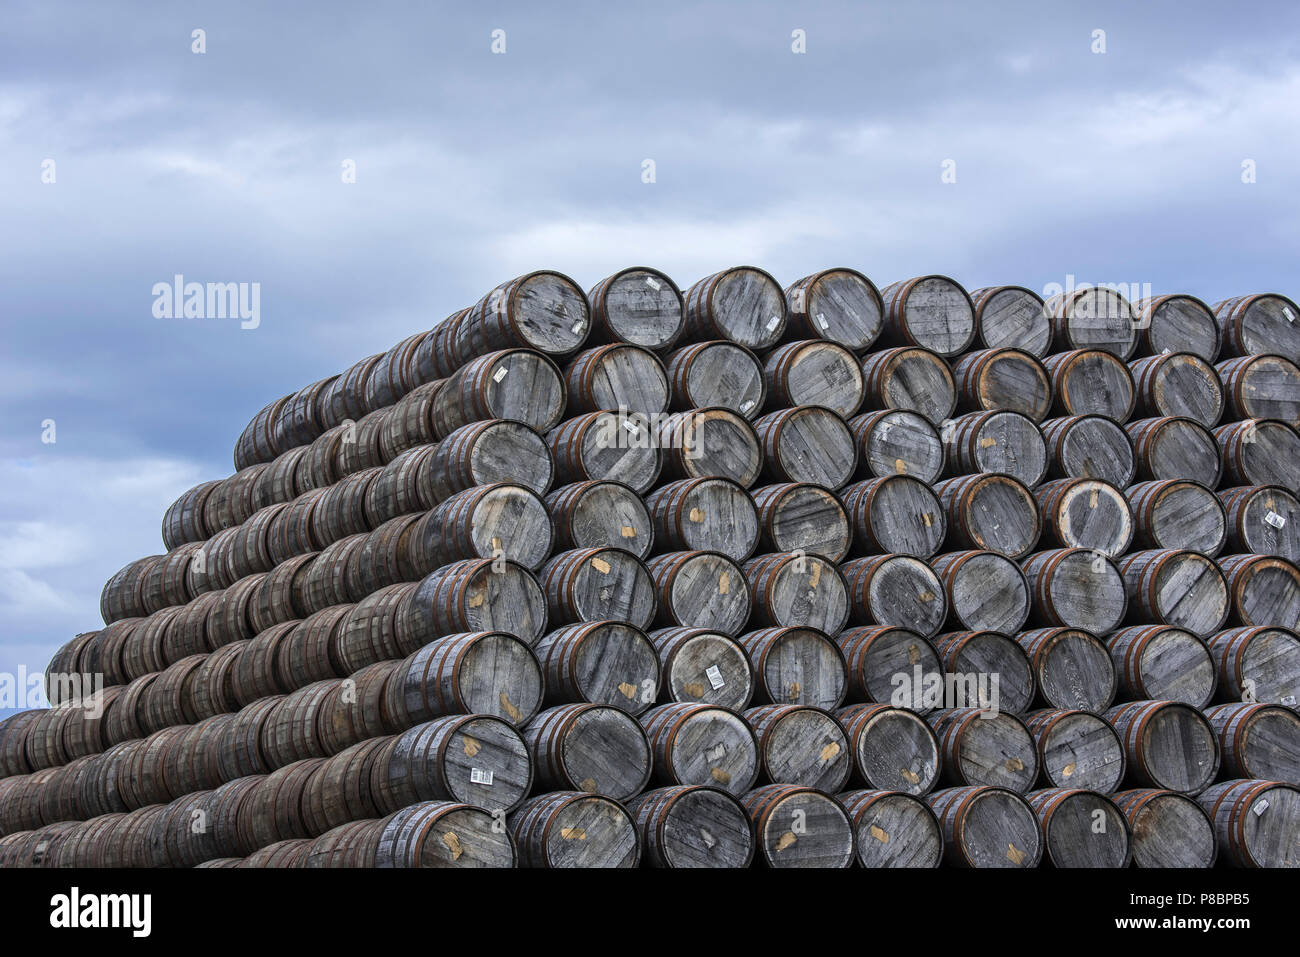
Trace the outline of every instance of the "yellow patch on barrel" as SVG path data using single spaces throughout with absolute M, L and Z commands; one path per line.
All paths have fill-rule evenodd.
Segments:
M 918 775 L 909 769 L 901 767 L 900 772 L 904 779 L 908 781 L 911 784 L 915 784 L 919 783 L 920 779 Z
M 702 523 L 706 517 L 706 513 L 701 509 L 697 507 L 693 507 L 688 514 L 689 521 L 693 523 Z
M 580 827 L 563 827 L 561 830 L 561 837 L 566 840 L 574 840 L 585 841 L 587 836 L 585 829 Z
M 908 645 L 908 663 L 914 665 L 919 662 L 921 656 L 918 645 L 913 644 Z
M 731 782 L 731 777 L 730 773 L 720 768 L 713 767 L 710 772 L 713 779 L 721 784 L 726 785 Z
M 505 692 L 501 692 L 499 696 L 500 703 L 512 721 L 519 721 L 522 716 L 521 712 L 516 708 L 508 698 Z
M 896 473 L 902 474 L 906 473 L 907 469 L 906 463 L 900 458 L 896 458 L 894 464 Z
M 917 595 L 917 600 L 921 602 L 930 602 L 936 599 L 936 593 L 927 589 Z
M 922 513 L 921 516 L 924 524 L 927 528 L 932 527 L 933 521 L 932 517 L 930 513 Z
M 820 756 L 820 761 L 825 762 L 832 760 L 840 753 L 841 747 L 837 742 L 830 742 L 821 749 Z
M 634 684 L 626 682 L 621 682 L 618 686 L 618 690 L 626 697 L 632 700 L 635 696 L 637 691 L 637 686 Z
M 481 743 L 469 735 L 462 735 L 464 752 L 467 757 L 474 757 L 481 749 Z
M 789 699 L 793 701 L 799 698 L 802 692 L 802 686 L 801 682 L 793 682 L 788 686 L 787 693 Z
M 890 835 L 886 831 L 875 825 L 869 827 L 869 832 L 873 838 L 882 843 L 890 843 Z
M 1064 777 L 1071 777 L 1075 771 L 1077 766 L 1075 762 L 1070 762 L 1061 770 Z
M 623 525 L 620 529 L 620 535 L 624 538 L 635 538 L 637 534 L 637 531 L 635 527 L 627 525 Z
M 453 860 L 457 860 L 463 855 L 463 849 L 457 836 L 453 831 L 447 831 L 442 836 L 442 841 L 451 852 Z
M 590 565 L 602 574 L 609 574 L 611 567 L 609 563 L 599 558 L 591 558 Z
M 484 594 L 483 590 L 479 590 L 469 596 L 466 603 L 469 608 L 476 608 L 482 605 L 484 601 Z
M 1093 509 L 1097 508 L 1099 499 L 1099 491 L 1095 488 L 1090 491 L 1089 498 L 1089 508 Z
M 718 582 L 718 588 L 719 594 L 729 594 L 730 588 L 730 579 L 729 572 L 724 571 L 720 574 Z
M 810 587 L 814 589 L 818 587 L 819 580 L 821 575 L 822 567 L 820 562 L 813 563 L 813 566 L 810 581 Z
M 997 443 L 996 438 L 989 436 L 985 436 L 980 439 L 978 444 L 982 448 L 989 448 L 995 446 Z
M 1022 864 L 1026 857 L 1026 853 L 1016 848 L 1013 843 L 1009 843 L 1006 857 L 1018 866 Z
M 797 837 L 793 832 L 787 831 L 777 842 L 775 849 L 778 852 L 784 851 L 797 842 Z
M 705 693 L 705 689 L 703 683 L 692 682 L 682 685 L 683 692 L 694 697 L 702 697 Z
M 1015 772 L 1023 770 L 1024 766 L 1022 761 L 1019 758 L 1014 757 L 1006 759 L 1005 766 L 1009 771 Z
M 596 783 L 593 778 L 588 777 L 579 784 L 579 789 L 589 793 L 594 793 L 596 789 Z

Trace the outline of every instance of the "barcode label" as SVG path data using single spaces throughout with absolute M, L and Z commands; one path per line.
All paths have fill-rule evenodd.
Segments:
M 766 328 L 769 332 L 777 328 L 781 317 L 773 315 L 766 324 Z
M 1294 312 L 1288 307 L 1283 307 L 1284 314 L 1289 322 L 1294 322 L 1295 318 Z
M 719 669 L 715 664 L 706 669 L 705 673 L 713 689 L 718 690 L 726 684 Z
M 827 330 L 829 326 L 824 314 L 825 313 L 818 313 L 816 317 L 818 323 L 823 330 Z
M 1277 529 L 1283 528 L 1286 523 L 1286 518 L 1272 511 L 1268 511 L 1264 519 L 1266 523 Z
M 647 276 L 645 279 L 645 284 L 657 291 L 661 288 L 661 284 L 653 277 Z
M 1269 807 L 1269 803 L 1265 798 L 1256 803 L 1252 810 L 1257 816 L 1261 816 Z
M 476 767 L 471 769 L 471 776 L 470 774 L 471 783 L 481 785 L 492 786 L 494 777 L 494 772 L 490 769 L 481 769 Z
M 498 383 L 508 374 L 508 367 L 500 367 L 493 375 L 493 380 Z

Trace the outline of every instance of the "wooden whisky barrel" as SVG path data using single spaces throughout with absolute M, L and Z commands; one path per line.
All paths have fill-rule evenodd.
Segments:
M 1028 793 L 1038 775 L 1039 765 L 1035 741 L 1023 721 L 1013 715 L 988 709 L 972 708 L 955 708 L 932 713 L 927 719 L 939 742 L 942 759 L 941 779 L 952 786 L 988 786 L 1005 787 L 1021 794 Z
M 679 412 L 660 419 L 656 441 L 663 454 L 663 477 L 668 480 L 697 478 L 715 476 L 729 479 L 748 489 L 758 479 L 763 463 L 763 453 L 757 434 L 748 420 L 730 409 L 718 406 Z
M 1216 735 L 1208 720 L 1192 706 L 1178 702 L 1139 700 L 1116 706 L 1103 715 L 1124 742 L 1127 764 L 1126 782 L 1129 786 L 1163 788 L 1193 795 L 1202 791 L 1215 779 L 1220 765 L 1220 755 Z
M 528 487 L 511 483 L 473 486 L 449 497 L 414 525 L 410 534 L 415 537 L 422 560 L 419 564 L 431 571 L 454 561 L 503 555 L 533 569 L 538 569 L 551 553 L 554 538 L 552 521 L 545 502 L 540 495 Z
M 737 561 L 742 561 L 750 556 L 758 545 L 760 532 L 759 518 L 754 502 L 744 487 L 724 477 L 681 479 L 662 486 L 644 498 L 653 521 L 655 540 L 663 550 L 707 550 L 720 552 Z
M 976 344 L 985 349 L 1013 348 L 1022 350 L 1041 359 L 1047 355 L 1051 344 L 1052 332 L 1050 320 L 1044 310 L 1041 296 L 1029 289 L 1019 286 L 993 286 L 974 290 L 970 293 L 975 310 Z
M 471 632 L 446 636 L 430 643 L 397 663 L 383 690 L 383 710 L 395 725 L 405 728 L 449 714 L 480 714 L 505 718 L 518 728 L 528 724 L 543 703 L 544 678 L 540 662 L 527 645 L 515 636 L 498 632 Z
M 598 621 L 622 621 L 642 630 L 654 620 L 657 602 L 653 580 L 643 563 L 631 553 L 618 548 L 589 548 L 559 553 L 539 572 L 539 580 L 547 596 L 548 622 L 553 625 Z
M 474 422 L 496 419 L 504 419 L 522 422 L 543 433 L 554 427 L 564 417 L 566 400 L 566 383 L 555 363 L 544 354 L 526 349 L 503 349 L 471 360 L 445 380 L 432 399 L 428 413 L 434 438 L 441 441 L 458 429 Z M 572 390 L 575 384 L 570 378 L 567 389 Z M 575 397 L 568 391 L 568 399 L 571 404 Z
M 1014 635 L 1024 626 L 1029 616 L 1031 604 L 1029 584 L 1019 565 L 1000 553 L 984 550 L 968 550 L 947 553 L 936 557 L 930 565 L 943 584 L 948 611 L 947 622 L 954 630 L 993 631 Z
M 1137 468 L 1132 442 L 1124 428 L 1112 420 L 1100 415 L 1081 415 L 1046 420 L 1041 426 L 1048 459 L 1047 475 L 1053 478 L 1081 477 L 1101 479 L 1122 490 L 1133 483 Z
M 1127 819 L 1133 847 L 1133 865 L 1140 868 L 1211 868 L 1217 857 L 1217 845 L 1212 822 L 1196 801 L 1178 792 L 1161 789 L 1134 789 L 1117 793 L 1112 797 Z
M 885 554 L 851 560 L 840 566 L 849 588 L 850 622 L 861 625 L 893 626 L 911 630 L 927 638 L 939 633 L 948 615 L 947 596 L 942 583 L 932 569 L 919 559 L 907 555 Z
M 855 354 L 846 347 L 824 339 L 806 339 L 779 346 L 764 358 L 764 373 L 767 390 L 768 411 L 803 405 L 815 405 L 827 408 L 846 418 L 856 413 L 864 398 L 864 376 Z
M 1034 672 L 1026 653 L 1016 641 L 1007 635 L 992 631 L 952 632 L 939 635 L 933 642 L 946 672 L 944 702 L 938 706 L 961 708 L 983 708 L 1016 714 L 1025 712 L 1035 698 Z
M 1216 668 L 1206 641 L 1184 629 L 1162 625 L 1139 625 L 1118 630 L 1106 640 L 1118 674 L 1122 700 L 1159 700 L 1180 701 L 1200 709 L 1213 699 L 1217 683 Z
M 1024 558 L 1033 550 L 1041 532 L 1041 522 L 1036 501 L 1027 486 L 1015 477 L 1006 474 L 984 473 L 951 478 L 936 484 L 934 488 L 946 513 L 948 530 L 947 541 L 949 547 L 990 550 L 1014 559 Z
M 1101 479 L 1076 477 L 1059 479 L 1042 484 L 1033 491 L 1043 520 L 1043 544 L 1067 548 L 1082 548 L 1099 551 L 1112 559 L 1127 551 L 1133 539 L 1135 528 L 1134 518 L 1129 501 L 1120 489 Z
M 670 389 L 667 371 L 659 358 L 651 350 L 625 343 L 613 343 L 584 350 L 575 356 L 565 370 L 565 385 L 568 397 L 567 416 L 572 417 L 591 412 L 609 409 L 630 411 L 651 415 L 664 412 L 669 405 Z
M 1209 428 L 1216 424 L 1223 414 L 1225 406 L 1224 387 L 1216 370 L 1209 362 L 1189 352 L 1173 352 L 1146 357 L 1130 363 L 1136 391 L 1136 410 L 1140 417 L 1174 416 L 1190 418 Z
M 759 527 L 758 547 L 765 552 L 801 552 L 820 556 L 834 563 L 841 562 L 848 553 L 853 534 L 849 517 L 839 497 L 825 488 L 809 483 L 780 483 L 756 489 L 752 494 Z
M 1134 410 L 1136 398 L 1134 381 L 1128 367 L 1121 359 L 1107 351 L 1095 349 L 1078 349 L 1049 356 L 1043 360 L 1052 380 L 1053 412 L 1056 416 L 1100 415 L 1121 423 L 1127 422 Z
M 654 780 L 663 785 L 710 785 L 740 796 L 753 787 L 760 774 L 761 762 L 759 743 L 754 731 L 742 715 L 718 706 L 705 704 L 672 703 L 655 707 L 640 717 L 654 757 Z
M 1226 511 L 1226 547 L 1230 553 L 1249 553 L 1281 556 L 1296 563 L 1300 558 L 1300 498 L 1280 485 L 1242 486 L 1220 489 L 1217 494 Z
M 1217 700 L 1222 702 L 1253 701 L 1283 704 L 1294 708 L 1300 698 L 1300 636 L 1286 629 L 1270 627 L 1238 627 L 1219 632 L 1207 640 L 1218 671 Z
M 754 424 L 764 452 L 764 474 L 772 482 L 811 482 L 835 491 L 851 480 L 857 464 L 857 450 L 855 441 L 844 420 L 830 410 L 816 406 L 803 406 L 770 413 L 758 419 Z
M 883 301 L 874 283 L 860 272 L 847 268 L 833 268 L 820 271 L 797 281 L 786 288 L 784 293 L 787 307 L 787 336 L 801 339 L 818 338 L 838 343 L 855 352 L 861 353 L 871 347 L 879 336 L 883 326 Z
M 715 340 L 681 347 L 669 355 L 667 367 L 671 385 L 671 407 L 679 412 L 699 408 L 724 407 L 753 420 L 760 414 L 765 403 L 766 389 L 762 364 L 754 353 L 740 344 L 724 340 Z
M 1191 353 L 1208 362 L 1214 362 L 1220 351 L 1220 332 L 1213 313 L 1205 303 L 1193 296 L 1181 294 L 1171 294 L 1137 300 L 1132 305 L 1138 321 L 1136 355 L 1153 355 L 1178 352 Z
M 1300 432 L 1280 420 L 1250 419 L 1219 426 L 1213 433 L 1221 453 L 1223 479 L 1226 486 L 1249 485 L 1280 485 L 1295 493 L 1300 489 Z
M 558 272 L 536 271 L 499 285 L 486 295 L 453 325 L 454 339 L 449 343 L 458 365 L 495 350 L 516 347 L 531 349 L 553 356 L 567 355 L 580 348 L 590 332 L 590 309 L 584 291 L 572 280 Z
M 733 637 L 706 629 L 688 628 L 665 628 L 650 632 L 648 636 L 656 649 L 662 674 L 660 701 L 666 703 L 675 702 L 712 704 L 738 711 L 748 706 L 754 691 L 754 677 L 744 650 Z
M 859 477 L 880 477 L 906 473 L 932 484 L 942 473 L 944 461 L 944 448 L 939 432 L 923 415 L 909 410 L 885 409 L 857 416 L 847 422 L 858 444 Z
M 866 395 L 864 405 L 866 409 L 904 410 L 918 413 L 934 425 L 950 417 L 955 409 L 957 400 L 955 378 L 943 357 L 929 350 L 916 347 L 898 347 L 868 354 L 862 361 Z
M 821 557 L 796 553 L 775 553 L 759 556 L 745 563 L 743 567 L 753 605 L 751 621 L 754 625 L 781 628 L 796 626 L 815 629 L 830 634 L 838 633 L 847 623 L 849 611 L 848 588 L 843 575 L 834 564 Z
M 627 809 L 635 817 L 646 864 L 651 867 L 670 868 L 747 868 L 753 859 L 754 843 L 746 810 L 735 797 L 719 788 L 699 785 L 682 785 L 651 790 L 628 802 Z
M 538 795 L 525 802 L 509 819 L 510 831 L 518 848 L 521 867 L 556 869 L 565 868 L 633 868 L 641 857 L 636 823 L 628 812 L 618 801 L 605 796 L 566 789 Z
M 546 440 L 524 423 L 502 420 L 489 420 L 472 423 L 454 431 L 438 444 L 421 471 L 421 482 L 427 480 L 428 496 L 422 500 L 430 508 L 459 491 L 473 486 L 507 482 L 523 485 L 542 495 L 550 488 L 559 470 L 547 446 L 547 441 L 565 426 L 549 434 Z
M 545 497 L 554 527 L 554 550 L 559 551 L 596 547 L 620 547 L 643 559 L 649 555 L 653 544 L 653 531 L 651 518 L 640 497 L 631 487 L 618 482 L 591 480 L 560 486 Z
M 657 597 L 656 623 L 661 627 L 688 627 L 715 630 L 733 637 L 739 634 L 750 617 L 751 599 L 744 573 L 740 566 L 721 553 L 702 551 L 666 552 L 647 561 L 646 566 L 655 582 Z
M 1048 627 L 1021 632 L 1014 637 L 1028 655 L 1033 670 L 1038 704 L 1050 708 L 1073 709 L 1100 712 L 1111 706 L 1119 687 L 1116 669 L 1106 644 L 1091 633 L 1080 629 L 1064 627 Z
M 944 669 L 938 653 L 928 639 L 908 629 L 886 626 L 848 628 L 834 637 L 847 662 L 849 689 L 848 698 L 856 702 L 888 703 L 924 714 L 938 705 L 924 699 L 925 685 L 942 679 Z
M 641 792 L 650 778 L 653 762 L 647 736 L 635 719 L 624 710 L 604 705 L 585 703 L 564 705 L 540 712 L 523 730 L 525 740 L 533 757 L 537 790 L 582 791 L 623 801 Z
M 1293 838 L 1300 826 L 1300 789 L 1287 783 L 1246 779 L 1240 779 L 1213 785 L 1197 796 L 1197 801 L 1212 820 L 1224 862 L 1232 868 L 1276 868 L 1300 866 L 1300 848 Z
M 966 412 L 1011 411 L 1025 416 L 1034 422 L 1042 422 L 1052 406 L 1051 378 L 1038 357 L 1016 348 L 982 349 L 968 353 L 954 362 L 953 371 L 957 384 L 958 408 Z
M 1300 310 L 1293 301 L 1282 295 L 1265 293 L 1238 297 L 1216 303 L 1213 308 L 1222 336 L 1221 356 L 1225 358 L 1258 354 L 1278 354 L 1300 363 L 1300 329 L 1296 324 Z
M 870 479 L 850 485 L 841 492 L 841 501 L 851 521 L 855 551 L 860 554 L 901 554 L 929 560 L 942 547 L 947 531 L 945 514 L 936 495 L 924 481 L 909 475 L 900 474 Z
M 792 784 L 815 788 L 832 793 L 842 789 L 848 781 L 853 765 L 847 733 L 834 714 L 808 705 L 763 705 L 747 710 L 743 717 L 753 730 L 758 742 L 762 777 L 765 783 Z
M 1126 429 L 1133 441 L 1139 479 L 1145 481 L 1175 479 L 1198 481 L 1212 488 L 1217 486 L 1223 470 L 1214 434 L 1198 422 L 1186 417 L 1159 417 L 1137 420 L 1126 425 Z
M 1222 758 L 1222 776 L 1226 778 L 1249 778 L 1290 782 L 1300 781 L 1300 712 L 1280 705 L 1253 703 L 1219 704 L 1206 708 L 1204 713 L 1217 735 Z
M 1047 787 L 1077 787 L 1111 794 L 1119 787 L 1126 770 L 1125 750 L 1119 736 L 1111 726 L 1097 714 L 1086 710 L 1049 708 L 1028 713 L 1023 720 L 1037 744 L 1042 780 Z
M 1022 565 L 1030 586 L 1031 600 L 1031 618 L 1041 625 L 1077 628 L 1099 635 L 1109 634 L 1123 622 L 1127 605 L 1125 581 L 1116 564 L 1102 552 L 1085 548 L 1064 548 L 1034 553 Z
M 469 559 L 444 566 L 428 576 L 421 582 L 406 612 L 411 632 L 432 637 L 472 631 L 501 631 L 518 636 L 528 644 L 534 644 L 546 628 L 546 597 L 537 581 L 525 567 L 508 559 Z
M 912 710 L 888 704 L 852 704 L 836 713 L 847 733 L 854 780 L 868 787 L 919 796 L 929 793 L 937 782 L 942 762 L 938 740 L 927 721 Z
M 1294 427 L 1300 426 L 1300 366 L 1289 359 L 1276 355 L 1254 355 L 1226 360 L 1215 367 L 1224 387 L 1228 419 L 1264 418 L 1281 420 Z
M 855 828 L 843 806 L 832 796 L 811 788 L 782 784 L 769 784 L 749 792 L 741 798 L 756 836 L 757 860 L 766 868 L 849 868 L 856 854 Z
M 944 864 L 960 868 L 1037 868 L 1043 852 L 1043 838 L 1034 811 L 1019 793 L 1002 787 L 968 786 L 947 788 L 927 796 L 926 801 L 942 825 L 944 838 Z
M 1102 793 L 1077 786 L 1050 788 L 1033 792 L 1027 798 L 1039 819 L 1045 849 L 1044 858 L 1053 868 L 1126 868 L 1131 861 L 1132 851 L 1129 830 L 1126 819 L 1116 804 Z
M 1131 506 L 1135 524 L 1134 540 L 1139 547 L 1150 549 L 1191 549 L 1213 557 L 1224 548 L 1227 529 L 1227 517 L 1224 506 L 1211 490 L 1196 481 L 1175 479 L 1139 483 L 1129 488 L 1125 494 Z
M 684 332 L 684 298 L 677 284 L 664 273 L 650 267 L 630 267 L 621 270 L 597 283 L 588 293 L 593 327 L 587 343 L 624 342 L 658 352 L 671 348 Z
M 898 346 L 917 346 L 931 350 L 944 357 L 952 357 L 967 351 L 975 337 L 974 307 L 970 296 L 960 284 L 946 276 L 932 275 L 897 282 L 881 289 L 885 309 L 881 343 Z
M 767 349 L 780 340 L 785 331 L 786 308 L 783 290 L 769 273 L 755 267 L 738 266 L 721 271 L 696 282 L 685 293 L 685 325 L 687 334 L 698 341 L 718 339 L 727 339 L 751 349 Z
M 1094 349 L 1108 352 L 1126 361 L 1136 348 L 1136 317 L 1129 301 L 1117 291 L 1103 286 L 1086 286 L 1060 293 L 1046 300 L 1044 308 L 1051 319 L 1053 330 L 1053 350 L 1057 352 L 1082 349 Z
M 756 678 L 754 704 L 803 704 L 831 710 L 839 706 L 845 698 L 848 683 L 845 657 L 839 647 L 827 634 L 808 627 L 775 627 L 750 632 L 738 638 L 749 659 Z
M 1204 638 L 1220 630 L 1227 620 L 1231 607 L 1230 595 L 1224 575 L 1211 559 L 1194 551 L 1165 549 L 1133 552 L 1119 560 L 1118 564 L 1124 576 L 1129 597 L 1129 617 L 1132 624 L 1155 622 L 1182 628 Z
M 867 868 L 934 868 L 939 866 L 943 850 L 942 830 L 934 813 L 922 799 L 897 791 L 865 789 L 840 793 L 837 798 L 845 807 L 856 828 L 858 863 Z
M 1286 559 L 1274 556 L 1250 555 L 1231 555 L 1218 558 L 1218 564 L 1227 583 L 1233 624 L 1244 626 L 1271 626 L 1285 628 L 1294 632 L 1300 630 L 1300 568 Z
M 658 695 L 660 674 L 658 658 L 653 646 L 640 629 L 621 621 L 597 621 L 562 627 L 541 638 L 535 648 L 545 679 L 546 705 L 581 702 L 607 704 L 638 715 L 653 705 Z
M 513 839 L 496 816 L 485 809 L 455 802 L 427 801 L 404 808 L 382 820 L 373 865 L 378 868 L 501 868 L 517 866 L 518 854 Z
M 547 435 L 546 440 L 553 455 L 557 479 L 564 484 L 597 479 L 622 482 L 642 495 L 654 485 L 662 466 L 662 455 L 655 442 L 655 435 L 648 419 L 639 413 L 599 411 L 568 419 Z

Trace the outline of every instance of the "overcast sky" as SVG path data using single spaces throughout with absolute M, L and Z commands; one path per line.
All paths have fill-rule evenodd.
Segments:
M 506 279 L 533 268 L 556 268 L 589 287 L 624 264 L 657 265 L 685 285 L 728 264 L 760 264 L 785 284 L 824 266 L 856 266 L 881 284 L 923 273 L 946 272 L 971 288 L 1002 283 L 1124 282 L 1216 300 L 1250 291 L 1299 292 L 1300 5 L 1285 3 L 708 3 L 113 3 L 0 2 L 0 489 L 0 673 L 39 670 L 72 634 L 99 626 L 98 597 L 104 580 L 129 560 L 161 551 L 160 514 L 187 487 L 231 472 L 231 446 L 245 423 L 263 404 L 432 325 Z M 260 323 L 154 318 L 152 286 L 179 273 L 188 280 L 260 283 Z M 804 30 L 806 53 L 793 53 L 792 31 Z M 55 443 L 41 442 L 44 420 L 55 420 Z M 504 30 L 505 54 L 492 53 L 493 31 Z M 356 183 L 341 182 L 344 161 L 355 162 Z M 193 53 L 193 30 L 203 29 L 206 53 Z M 641 181 L 644 160 L 655 162 L 655 183 Z M 949 159 L 957 182 L 941 181 Z

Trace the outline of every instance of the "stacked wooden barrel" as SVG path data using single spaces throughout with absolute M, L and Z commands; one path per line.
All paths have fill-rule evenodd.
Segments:
M 967 290 L 948 276 L 927 275 L 880 287 L 854 268 L 825 269 L 782 288 L 765 270 L 741 265 L 682 288 L 657 269 L 631 266 L 585 292 L 564 274 L 541 270 L 504 283 L 438 325 L 261 408 L 235 443 L 234 475 L 187 490 L 163 515 L 163 553 L 129 562 L 103 587 L 103 627 L 70 640 L 45 669 L 49 707 L 0 721 L 0 864 L 8 866 L 488 867 L 1021 867 L 1300 866 L 1300 335 L 1294 302 L 1271 293 L 1206 304 L 1178 294 L 1131 303 L 1111 288 L 1077 288 L 1046 301 L 1021 285 Z

